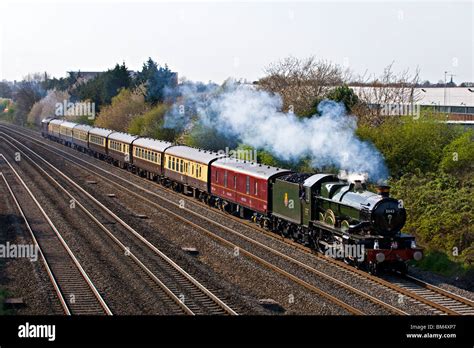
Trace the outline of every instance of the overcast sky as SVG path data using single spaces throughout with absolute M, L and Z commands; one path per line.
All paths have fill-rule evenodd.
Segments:
M 453 73 L 455 82 L 474 81 L 473 2 L 436 1 L 359 2 L 321 1 L 287 2 L 260 1 L 256 2 L 229 1 L 221 2 L 167 2 L 157 1 L 137 2 L 115 1 L 18 1 L 0 0 L 0 79 L 17 80 L 29 73 L 46 71 L 56 77 L 65 76 L 69 70 L 102 71 L 124 61 L 131 70 L 138 70 L 149 56 L 161 64 L 167 63 L 171 69 L 192 80 L 221 82 L 229 76 L 251 80 L 261 77 L 265 66 L 286 56 L 306 57 L 312 55 L 349 67 L 356 73 L 368 72 L 378 74 L 393 61 L 395 70 L 420 67 L 422 78 L 435 82 L 444 78 L 444 70 Z

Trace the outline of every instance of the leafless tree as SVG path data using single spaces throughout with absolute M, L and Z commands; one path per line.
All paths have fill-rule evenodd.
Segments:
M 324 60 L 317 60 L 314 56 L 303 59 L 293 57 L 288 57 L 271 64 L 264 69 L 266 76 L 258 81 L 258 87 L 267 91 L 278 94 L 283 98 L 283 111 L 292 111 L 297 114 L 303 115 L 308 113 L 318 98 L 322 98 L 327 91 L 332 87 L 342 84 L 348 77 L 349 72 L 343 70 L 340 66 Z
M 417 68 L 413 74 L 407 69 L 398 74 L 393 71 L 393 62 L 384 69 L 381 76 L 377 77 L 373 76 L 366 77 L 365 74 L 355 81 L 351 83 L 357 94 L 361 102 L 353 111 L 362 121 L 375 125 L 382 123 L 385 116 L 383 112 L 383 106 L 392 105 L 415 105 L 420 99 L 419 93 L 415 88 L 419 82 L 419 69 Z

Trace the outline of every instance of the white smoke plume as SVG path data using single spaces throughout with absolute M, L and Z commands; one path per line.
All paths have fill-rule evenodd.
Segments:
M 363 183 L 367 181 L 369 177 L 368 173 L 359 173 L 349 172 L 345 170 L 340 170 L 338 176 L 338 178 L 353 183 L 358 180 L 362 182 Z
M 371 143 L 360 140 L 355 133 L 357 125 L 355 117 L 347 114 L 342 104 L 327 100 L 320 103 L 318 107 L 318 115 L 308 118 L 301 118 L 291 113 L 282 112 L 282 101 L 279 96 L 234 83 L 228 83 L 222 88 L 214 88 L 204 94 L 193 93 L 193 88 L 186 88 L 189 93 L 181 93 L 187 104 L 191 104 L 200 122 L 207 126 L 215 128 L 226 137 L 236 137 L 243 143 L 258 149 L 265 149 L 281 160 L 296 161 L 304 157 L 309 157 L 314 168 L 333 166 L 350 173 L 364 173 L 373 181 L 385 180 L 387 176 L 387 170 L 383 157 Z M 176 120 L 183 123 L 190 122 L 185 113 L 176 114 L 177 106 L 166 117 L 167 126 L 176 127 Z

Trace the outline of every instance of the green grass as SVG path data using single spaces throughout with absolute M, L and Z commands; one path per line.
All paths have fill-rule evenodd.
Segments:
M 418 268 L 440 274 L 446 276 L 465 276 L 469 271 L 472 272 L 474 271 L 474 267 L 467 265 L 461 261 L 455 261 L 451 259 L 445 254 L 438 251 L 427 251 L 422 260 L 412 263 Z

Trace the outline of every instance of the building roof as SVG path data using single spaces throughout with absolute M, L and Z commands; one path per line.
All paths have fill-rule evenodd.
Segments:
M 209 164 L 213 160 L 222 157 L 226 155 L 217 154 L 216 152 L 189 147 L 188 146 L 176 145 L 178 146 L 173 146 L 167 149 L 165 152 L 167 154 L 178 157 L 196 161 L 202 163 Z
M 119 132 L 114 132 L 109 135 L 108 139 L 119 141 L 127 144 L 131 144 L 132 142 L 138 138 L 138 136 L 132 135 L 127 133 Z
M 474 106 L 474 87 L 449 87 L 445 88 L 441 87 L 418 87 L 413 89 L 413 94 L 415 97 L 416 103 L 422 105 L 431 105 L 468 106 Z M 374 90 L 375 92 L 379 87 L 372 87 L 350 86 L 358 96 L 365 95 L 375 103 L 376 100 Z M 386 89 L 390 89 L 390 87 L 382 87 Z M 391 87 L 395 90 L 397 88 Z
M 114 131 L 107 129 L 101 128 L 97 128 L 95 127 L 89 130 L 89 134 L 96 135 L 104 137 L 106 137 L 109 135 L 114 132 Z
M 158 140 L 150 138 L 143 138 L 139 137 L 141 138 L 136 139 L 133 144 L 135 146 L 139 146 L 148 149 L 160 152 L 162 152 L 167 148 L 171 146 L 173 146 L 173 144 L 169 142 Z
M 248 161 L 240 160 L 232 158 L 227 157 L 219 159 L 212 164 L 213 167 L 231 170 L 234 171 L 267 180 L 276 174 L 285 173 L 290 173 L 290 170 L 269 166 Z

